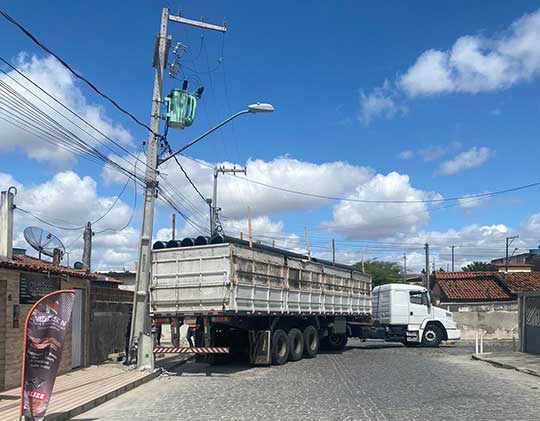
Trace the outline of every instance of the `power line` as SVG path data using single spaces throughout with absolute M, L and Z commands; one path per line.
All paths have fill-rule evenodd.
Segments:
M 539 186 L 540 182 L 536 182 L 511 188 L 484 193 L 436 199 L 408 200 L 380 200 L 358 199 L 340 197 L 325 195 L 289 189 L 273 185 L 245 177 L 240 177 L 230 173 L 229 176 L 248 182 L 272 189 L 288 193 L 328 200 L 344 201 L 360 203 L 385 204 L 411 204 L 432 203 L 436 203 L 471 199 L 475 200 L 517 191 Z M 199 164 L 213 169 L 213 166 L 184 154 L 180 155 Z
M 111 98 L 100 90 L 91 82 L 85 77 L 80 74 L 76 71 L 66 62 L 59 56 L 51 50 L 40 41 L 29 31 L 5 12 L 0 9 L 0 14 L 9 22 L 16 26 L 19 29 L 39 47 L 54 57 L 77 78 L 84 82 L 94 91 L 99 95 L 110 102 L 113 106 L 123 113 L 131 118 L 135 122 L 157 136 L 150 127 L 141 121 Z
M 120 149 L 132 157 L 138 159 L 135 155 L 122 145 L 115 141 L 89 122 L 48 92 L 26 75 L 7 61 L 7 60 L 0 56 L 0 60 L 28 82 L 45 94 L 48 97 L 78 119 L 94 130 L 106 139 L 110 141 Z M 34 96 L 47 105 L 49 105 L 22 84 L 5 72 L 0 69 L 0 71 L 10 79 L 29 92 Z M 71 121 L 70 122 L 74 125 L 99 142 L 103 144 L 99 140 Z M 142 164 L 147 165 L 144 161 L 139 160 Z M 58 112 L 58 111 L 53 108 L 54 111 Z M 65 118 L 66 117 L 59 113 L 61 115 Z
M 207 204 L 206 199 L 204 195 L 203 195 L 195 184 L 189 176 L 179 161 L 176 155 L 173 156 L 173 157 L 177 165 L 178 165 L 185 177 L 197 193 L 202 200 Z M 169 143 L 165 140 L 166 142 L 166 146 L 168 149 L 170 154 L 174 154 L 171 148 Z

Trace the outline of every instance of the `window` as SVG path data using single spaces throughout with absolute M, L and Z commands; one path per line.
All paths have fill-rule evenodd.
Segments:
M 428 304 L 427 294 L 425 293 L 418 293 L 414 294 L 411 294 L 410 297 L 410 303 L 413 304 L 423 305 L 427 306 Z

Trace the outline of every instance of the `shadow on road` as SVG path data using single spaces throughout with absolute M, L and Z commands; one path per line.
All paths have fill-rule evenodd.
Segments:
M 171 370 L 170 373 L 177 376 L 188 377 L 228 377 L 239 372 L 249 370 L 254 367 L 247 362 L 231 361 L 224 361 L 220 364 L 216 364 L 212 365 L 207 363 L 192 361 L 186 363 Z

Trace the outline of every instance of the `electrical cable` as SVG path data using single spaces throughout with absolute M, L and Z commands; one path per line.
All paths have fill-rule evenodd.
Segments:
M 39 47 L 54 57 L 68 70 L 77 78 L 81 80 L 89 86 L 94 91 L 99 95 L 108 101 L 116 108 L 123 113 L 128 116 L 139 125 L 145 128 L 155 136 L 157 135 L 149 126 L 142 122 L 136 117 L 120 105 L 110 97 L 104 93 L 85 77 L 80 74 L 76 71 L 66 62 L 59 56 L 51 50 L 40 41 L 27 29 L 2 10 L 0 10 L 0 14 L 9 22 L 14 25 L 28 37 Z

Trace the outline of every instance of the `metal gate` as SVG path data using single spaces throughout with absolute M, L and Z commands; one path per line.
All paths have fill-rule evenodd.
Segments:
M 534 354 L 540 354 L 540 296 L 521 296 L 522 312 L 522 332 L 523 336 L 522 341 L 523 346 L 522 347 L 524 352 Z

